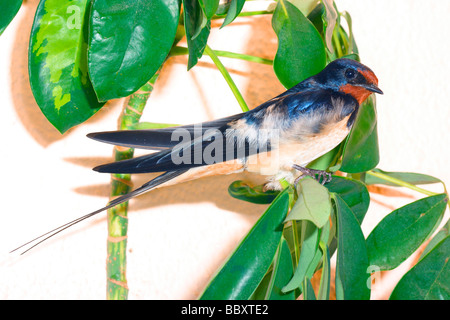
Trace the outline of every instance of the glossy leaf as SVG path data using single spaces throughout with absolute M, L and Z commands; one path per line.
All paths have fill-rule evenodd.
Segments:
M 395 210 L 385 217 L 374 229 L 369 235 L 367 239 L 367 247 L 371 265 L 375 265 L 381 270 L 390 270 L 396 267 L 413 253 L 427 238 L 440 220 L 445 210 L 448 199 L 446 194 L 439 194 L 439 195 L 427 197 L 416 201 Z
M 303 299 L 306 300 L 316 300 L 316 298 L 314 290 L 311 283 L 310 279 L 306 278 L 305 279 L 303 283 Z
M 330 197 L 328 190 L 314 179 L 304 178 L 298 183 L 297 188 L 298 198 L 287 218 L 286 221 L 297 220 L 308 220 L 315 224 L 319 228 L 323 227 L 329 219 L 332 208 Z
M 370 196 L 368 191 L 365 185 L 359 181 L 349 178 L 338 176 L 332 176 L 332 180 L 324 185 L 331 192 L 337 193 L 352 211 L 354 214 L 359 224 L 361 225 L 367 211 L 369 207 L 370 201 Z
M 0 36 L 16 15 L 20 8 L 22 4 L 22 0 L 2 0 L 2 12 L 0 15 Z
M 378 138 L 377 131 L 377 122 L 374 96 L 372 95 L 361 105 L 354 124 L 344 146 L 343 157 L 340 169 L 341 171 L 351 173 L 357 173 L 366 171 L 374 168 L 378 164 L 379 160 Z
M 450 238 L 448 235 L 445 239 L 438 243 L 434 249 L 430 252 L 402 277 L 393 291 L 390 297 L 391 300 L 450 300 L 450 265 L 449 261 L 450 253 Z
M 406 172 L 390 172 L 384 171 L 380 169 L 374 169 L 371 171 L 382 173 L 389 176 L 403 181 L 415 185 L 426 184 L 430 184 L 442 182 L 442 181 L 434 177 L 429 175 L 416 173 Z M 385 180 L 368 174 L 365 178 L 365 182 L 367 185 L 376 184 L 381 184 L 398 187 L 400 185 Z
M 211 19 L 218 9 L 220 0 L 199 0 L 199 2 L 202 8 L 207 19 Z
M 252 203 L 261 204 L 270 204 L 276 197 L 280 192 L 276 190 L 272 190 L 264 191 L 263 189 L 263 185 L 259 185 L 254 187 L 249 186 L 246 182 L 238 180 L 240 181 L 235 181 L 229 186 L 228 191 L 231 196 L 237 199 L 247 201 Z
M 338 19 L 338 14 L 336 9 L 334 5 L 334 0 L 322 0 L 323 5 L 324 3 L 325 9 L 325 14 L 323 17 L 324 24 L 325 28 L 325 37 L 324 37 L 326 45 L 329 51 L 333 54 L 334 50 L 332 42 L 332 37 L 335 26 Z
M 241 11 L 245 3 L 245 0 L 231 0 L 231 3 L 228 9 L 228 11 L 224 21 L 221 27 L 222 28 L 234 21 Z
M 340 144 L 325 154 L 314 160 L 307 165 L 307 169 L 308 168 L 327 171 L 328 168 L 330 168 L 330 171 L 334 171 L 329 167 L 335 164 L 339 158 L 343 147 L 343 143 L 340 143 Z
M 201 58 L 205 49 L 210 32 L 211 26 L 210 20 L 204 21 L 204 14 L 198 0 L 183 0 L 184 16 L 184 22 L 187 41 L 189 55 L 188 60 L 188 70 L 197 64 L 199 58 Z
M 150 80 L 166 58 L 172 46 L 177 28 L 180 8 L 178 0 L 154 0 L 150 1 L 142 0 L 129 1 L 125 0 L 95 0 L 93 3 L 90 24 L 89 55 L 89 71 L 95 91 L 100 101 L 104 101 L 129 95 L 137 90 Z
M 274 266 L 269 288 L 270 288 L 266 295 L 266 299 L 273 300 L 294 300 L 295 298 L 294 292 L 284 293 L 283 294 L 282 289 L 287 282 L 289 281 L 293 274 L 293 268 L 290 250 L 286 241 L 283 236 L 282 238 L 274 260 Z
M 441 228 L 437 234 L 435 234 L 426 247 L 422 253 L 419 259 L 422 259 L 429 252 L 440 242 L 448 236 L 450 235 L 450 218 L 445 225 Z
M 367 287 L 367 280 L 370 275 L 367 272 L 369 261 L 364 238 L 361 228 L 354 214 L 338 194 L 331 194 L 336 206 L 337 214 L 337 237 L 338 241 L 337 250 L 336 275 L 336 298 L 348 300 L 368 300 L 370 297 L 370 288 Z
M 283 222 L 289 208 L 289 188 L 282 191 L 269 207 L 253 227 L 228 260 L 208 285 L 200 298 L 205 300 L 216 299 L 249 299 L 263 278 L 272 262 L 280 241 L 283 230 Z
M 321 275 L 319 291 L 317 296 L 317 300 L 329 300 L 330 294 L 330 272 L 331 274 L 330 265 L 330 256 L 328 248 L 326 244 L 322 242 L 321 241 L 319 245 L 322 252 L 322 273 Z
M 317 264 L 320 260 L 321 255 L 318 247 L 319 241 L 319 232 L 316 226 L 312 223 L 307 222 L 303 220 L 302 226 L 302 230 L 303 240 L 301 244 L 301 248 L 299 260 L 293 276 L 287 284 L 283 287 L 282 291 L 286 293 L 296 289 L 300 287 L 305 278 L 309 275 L 309 278 L 311 278 L 312 274 L 308 274 L 308 269 L 310 272 L 311 266 L 315 271 Z
M 29 52 L 29 71 L 31 88 L 37 103 L 48 120 L 62 133 L 74 126 L 83 122 L 97 112 L 102 105 L 98 101 L 89 79 L 87 67 L 87 27 L 88 11 L 90 4 L 90 0 L 74 0 L 66 2 L 58 0 L 41 0 L 37 8 L 30 39 Z
M 274 70 L 279 80 L 286 88 L 290 88 L 309 77 L 321 71 L 326 66 L 326 53 L 324 44 L 319 33 L 311 22 L 301 13 L 299 9 L 286 0 L 280 0 L 272 17 L 272 26 L 278 38 L 278 49 L 274 61 Z
M 318 2 L 317 0 L 290 0 L 289 2 L 291 3 L 299 9 L 302 13 L 302 14 L 306 16 L 310 14 L 315 8 Z

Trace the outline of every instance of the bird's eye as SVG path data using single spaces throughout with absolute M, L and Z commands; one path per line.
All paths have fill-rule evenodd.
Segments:
M 345 71 L 345 75 L 347 79 L 351 79 L 355 78 L 356 74 L 354 70 L 352 69 L 348 69 Z

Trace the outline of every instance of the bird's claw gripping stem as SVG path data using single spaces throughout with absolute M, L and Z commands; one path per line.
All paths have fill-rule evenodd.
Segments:
M 302 179 L 306 176 L 310 176 L 323 185 L 326 183 L 330 182 L 332 180 L 332 176 L 331 173 L 321 170 L 319 170 L 307 168 L 294 164 L 292 167 L 297 170 L 303 173 L 302 175 L 295 179 L 294 183 L 295 185 Z

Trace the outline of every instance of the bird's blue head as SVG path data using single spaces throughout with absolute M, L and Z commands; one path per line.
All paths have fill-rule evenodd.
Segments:
M 365 65 L 353 60 L 343 58 L 335 60 L 330 63 L 318 74 L 314 77 L 317 82 L 322 85 L 329 88 L 351 95 L 361 104 L 372 92 L 382 94 L 384 93 L 378 88 L 378 80 L 373 71 Z

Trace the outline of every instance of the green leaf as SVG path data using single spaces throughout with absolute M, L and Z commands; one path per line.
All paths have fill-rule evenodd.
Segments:
M 337 224 L 337 236 L 338 242 L 337 251 L 336 274 L 336 298 L 348 300 L 368 300 L 370 297 L 370 288 L 367 287 L 367 280 L 370 275 L 367 272 L 369 265 L 369 261 L 364 237 L 359 224 L 354 214 L 338 194 L 331 194 L 336 206 Z
M 265 298 L 271 300 L 294 300 L 295 296 L 294 292 L 290 292 L 286 294 L 282 292 L 282 289 L 287 282 L 289 281 L 293 274 L 293 269 L 292 260 L 289 247 L 283 236 L 282 238 L 274 260 L 274 266 L 269 288 L 271 289 L 267 293 Z
M 320 251 L 318 247 L 319 241 L 319 232 L 317 228 L 314 224 L 303 221 L 302 224 L 302 234 L 303 240 L 301 243 L 301 250 L 299 260 L 293 276 L 287 284 L 283 287 L 282 292 L 286 293 L 299 288 L 306 277 L 311 278 L 313 273 L 315 270 L 317 265 L 320 261 L 321 256 Z
M 332 37 L 335 26 L 338 19 L 338 14 L 336 9 L 334 5 L 334 0 L 322 0 L 323 5 L 324 3 L 325 9 L 325 14 L 323 17 L 324 24 L 325 28 L 325 37 L 324 37 L 326 45 L 329 51 L 333 54 L 334 50 L 332 42 Z
M 309 20 L 296 7 L 286 0 L 280 0 L 272 17 L 272 26 L 278 38 L 278 49 L 274 61 L 274 70 L 279 80 L 286 88 L 290 88 L 309 77 L 321 71 L 326 66 L 326 52 L 324 44 L 319 33 Z
M 380 169 L 374 169 L 371 171 L 382 173 L 389 176 L 403 181 L 414 185 L 438 183 L 442 182 L 441 180 L 432 176 L 427 175 L 423 174 L 406 172 L 390 172 L 384 171 Z M 365 179 L 365 183 L 368 185 L 377 184 L 381 184 L 398 187 L 400 185 L 385 180 L 371 175 L 366 175 Z
M 305 279 L 303 283 L 303 299 L 306 300 L 316 300 L 316 298 L 314 290 L 310 281 L 310 279 L 306 278 Z
M 268 204 L 272 202 L 276 197 L 280 191 L 276 190 L 272 190 L 264 191 L 263 189 L 263 185 L 259 185 L 254 187 L 249 186 L 246 182 L 238 180 L 231 183 L 228 189 L 229 194 L 233 197 L 237 199 L 247 201 L 252 203 L 261 204 Z
M 377 121 L 374 96 L 372 95 L 361 105 L 353 127 L 347 139 L 344 147 L 342 163 L 340 169 L 341 171 L 351 173 L 357 173 L 367 171 L 374 168 L 378 164 L 379 160 L 378 138 L 377 131 Z
M 199 2 L 202 8 L 207 19 L 211 19 L 218 9 L 220 0 L 199 0 Z
M 358 61 L 360 61 L 359 57 L 359 53 L 355 40 L 353 33 L 352 26 L 352 20 L 351 15 L 347 12 L 345 11 L 341 13 L 341 16 L 347 21 L 348 29 L 348 46 L 349 44 L 348 51 L 347 49 L 348 55 L 345 57 Z
M 450 218 L 447 222 L 441 229 L 430 241 L 422 253 L 419 259 L 422 259 L 429 252 L 440 242 L 445 238 L 450 235 Z
M 83 122 L 97 112 L 102 105 L 98 101 L 89 79 L 87 67 L 87 44 L 88 20 L 90 0 L 82 0 L 63 1 L 57 0 L 41 0 L 37 8 L 30 39 L 29 52 L 29 71 L 31 88 L 37 103 L 48 120 L 62 133 L 74 126 Z
M 2 0 L 2 12 L 0 16 L 0 36 L 16 15 L 20 8 L 22 4 L 22 0 Z
M 289 0 L 289 2 L 298 8 L 302 13 L 302 14 L 306 16 L 310 14 L 315 8 L 318 2 L 318 0 Z
M 228 260 L 208 285 L 200 298 L 205 300 L 220 299 L 249 299 L 263 278 L 272 262 L 280 241 L 283 230 L 283 222 L 289 208 L 289 187 L 281 192 L 253 227 Z
M 188 61 L 188 70 L 197 64 L 199 58 L 201 58 L 205 49 L 210 32 L 211 27 L 211 23 L 209 19 L 204 23 L 203 19 L 204 15 L 201 7 L 198 0 L 183 0 L 184 14 L 184 22 L 186 35 L 189 54 Z M 202 24 L 204 26 L 201 28 Z
M 324 242 L 320 242 L 319 244 L 320 250 L 321 248 L 323 258 L 322 259 L 322 273 L 320 281 L 319 292 L 317 298 L 317 300 L 329 300 L 330 294 L 330 272 L 331 274 L 330 265 L 330 256 L 329 251 L 327 246 Z
M 336 163 L 340 156 L 343 147 L 343 143 L 341 143 L 325 154 L 314 160 L 307 165 L 307 168 L 326 171 L 330 166 Z
M 369 207 L 370 201 L 370 196 L 366 186 L 360 181 L 349 178 L 338 176 L 332 176 L 332 180 L 324 186 L 331 192 L 337 193 L 352 211 L 354 214 L 359 224 L 361 225 L 367 211 Z
M 381 270 L 390 270 L 396 267 L 413 253 L 428 237 L 440 220 L 445 210 L 448 199 L 446 194 L 441 194 L 421 199 L 395 210 L 385 217 L 374 229 L 369 235 L 367 239 L 367 247 L 371 265 L 375 265 Z
M 154 75 L 166 58 L 173 44 L 178 24 L 180 8 L 178 0 L 154 0 L 150 1 L 142 0 L 129 1 L 125 0 L 93 0 L 90 24 L 89 53 L 89 71 L 95 91 L 100 101 L 104 101 L 127 96 L 139 89 Z
M 393 291 L 390 297 L 391 300 L 450 300 L 450 266 L 449 262 L 450 252 L 450 237 L 448 236 L 443 240 L 430 252 L 402 277 Z
M 304 178 L 298 183 L 297 188 L 298 198 L 285 221 L 298 220 L 308 220 L 314 223 L 319 228 L 323 227 L 329 219 L 332 208 L 330 197 L 328 190 L 314 179 Z
M 228 11 L 224 21 L 221 27 L 222 28 L 234 21 L 241 11 L 245 3 L 245 0 L 231 0 L 231 3 L 228 9 Z

